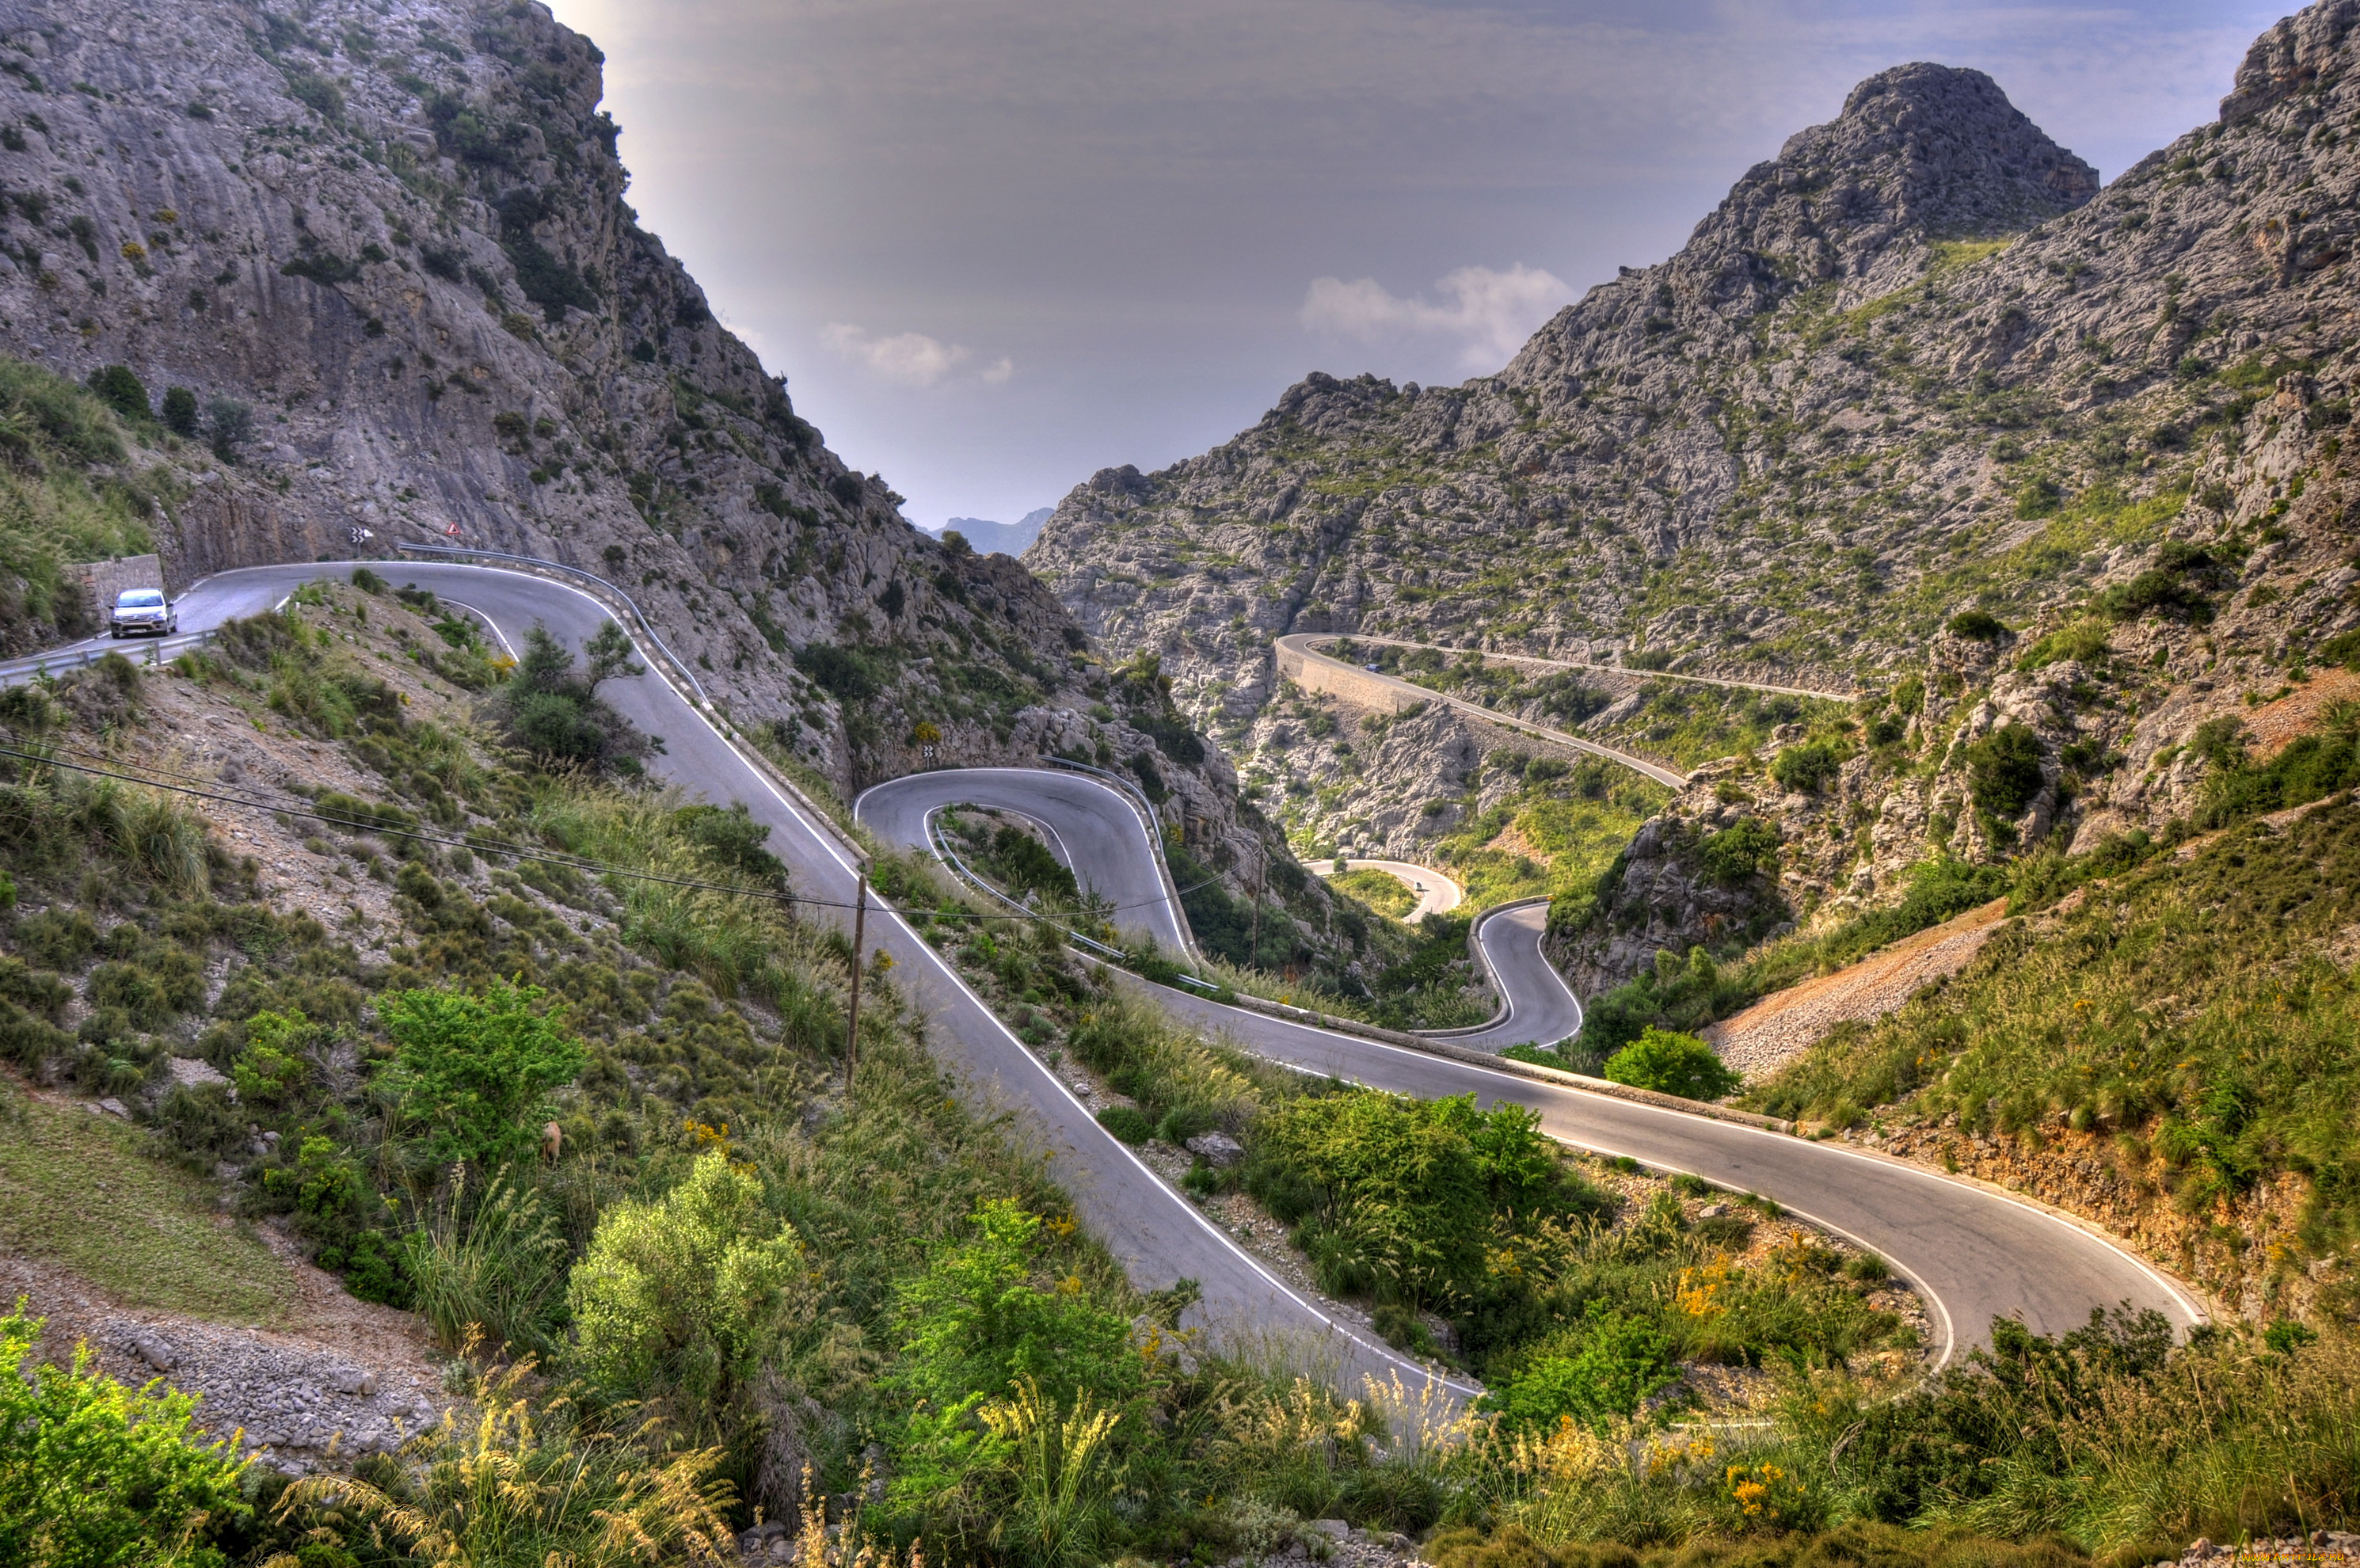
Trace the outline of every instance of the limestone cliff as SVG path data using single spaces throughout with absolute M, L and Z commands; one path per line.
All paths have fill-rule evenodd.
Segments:
M 945 760 L 1031 763 L 1043 751 L 1162 760 L 1165 815 L 1211 866 L 1261 865 L 1268 850 L 1224 760 L 1178 744 L 1159 696 L 1135 710 L 1088 659 L 1083 631 L 1017 562 L 936 540 L 908 526 L 883 478 L 848 470 L 630 208 L 595 46 L 524 0 L 410 0 L 273 6 L 202 0 L 158 10 L 119 0 L 0 0 L 0 349 L 77 380 L 118 365 L 135 379 L 115 385 L 135 447 L 115 475 L 135 476 L 173 582 L 247 563 L 394 553 L 397 542 L 457 543 L 557 560 L 604 575 L 634 594 L 716 698 L 846 790 L 920 765 L 916 726 L 934 725 Z
M 2199 724 L 2272 694 L 2288 666 L 2355 624 L 2343 438 L 2356 344 L 2352 278 L 2360 4 L 2322 0 L 2257 43 L 2220 115 L 2098 190 L 2092 170 L 2036 128 L 1980 73 L 1920 63 L 1883 72 L 1742 179 L 1676 256 L 1600 286 L 1542 329 L 1502 372 L 1445 389 L 1310 376 L 1251 431 L 1157 474 L 1106 470 L 1069 495 L 1026 560 L 1112 650 L 1158 649 L 1185 706 L 1237 750 L 1248 781 L 1273 774 L 1270 640 L 1286 631 L 1353 629 L 1463 647 L 1862 691 L 1868 703 L 1850 718 L 1775 736 L 1727 790 L 1709 777 L 1671 810 L 1700 822 L 1736 789 L 1782 833 L 1782 900 L 1799 913 L 1892 896 L 1900 872 L 1932 853 L 1989 859 L 2036 843 L 2160 822 L 2187 809 L 2205 766 L 2184 745 Z M 1971 751 L 1994 731 L 2026 731 L 2037 782 L 1973 798 Z M 1772 785 L 1770 746 L 1825 746 L 1809 790 Z M 1673 899 L 1630 927 L 1668 945 L 1699 939 Z M 1945 636 L 1962 611 L 1994 619 L 1986 638 Z M 1661 882 L 1634 850 L 1633 888 Z M 1633 933 L 1607 970 L 1645 955 Z

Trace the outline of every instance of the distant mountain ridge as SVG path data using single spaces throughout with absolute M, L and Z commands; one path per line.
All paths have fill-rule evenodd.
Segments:
M 973 517 L 952 517 L 939 528 L 928 530 L 937 537 L 955 530 L 963 536 L 977 553 L 1020 556 L 1031 546 L 1054 513 L 1054 507 L 1042 507 L 1030 512 L 1013 525 Z
M 2219 115 L 2099 188 L 2091 167 L 2043 134 L 1981 72 L 1920 63 L 1884 71 L 1739 180 L 1675 256 L 1601 284 L 1540 330 L 1502 372 L 1448 388 L 1309 375 L 1250 431 L 1157 474 L 1107 468 L 1068 495 L 1026 559 L 1112 657 L 1154 652 L 1183 706 L 1221 739 L 1306 847 L 1349 835 L 1413 857 L 1465 831 L 1513 858 L 1540 841 L 1491 825 L 1521 777 L 1486 765 L 1487 743 L 1439 713 L 1364 728 L 1351 713 L 1284 713 L 1270 648 L 1286 632 L 1334 631 L 1863 692 L 1853 717 L 1767 727 L 1627 849 L 1610 922 L 1576 944 L 1577 980 L 1612 985 L 1663 950 L 1745 930 L 1764 901 L 1737 871 L 1698 874 L 1693 845 L 1749 814 L 1779 834 L 1777 906 L 1802 920 L 1891 899 L 1928 855 L 1987 862 L 2184 817 L 2230 752 L 2191 737 L 2245 715 L 2307 668 L 2344 660 L 2360 620 L 2355 500 L 2342 443 L 2360 359 L 2354 256 L 2360 244 L 2360 0 L 2322 0 L 2255 43 Z M 2018 781 L 2003 789 L 1983 739 L 2005 730 Z M 1808 744 L 1815 765 L 1764 776 L 1772 751 Z M 1622 744 L 1677 740 L 1669 698 L 1661 737 L 1627 719 Z

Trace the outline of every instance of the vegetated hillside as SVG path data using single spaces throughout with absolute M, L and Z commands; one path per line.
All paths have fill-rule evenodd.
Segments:
M 1172 1336 L 1187 1295 L 1131 1292 L 1001 1129 L 956 1105 L 887 984 L 871 975 L 856 1075 L 842 1069 L 841 950 L 782 915 L 759 829 L 519 746 L 552 700 L 628 746 L 579 676 L 537 649 L 508 674 L 430 596 L 366 581 L 313 590 L 163 670 L 115 659 L 58 683 L 0 692 L 0 833 L 11 867 L 0 946 L 0 1268 L 36 1289 L 30 1314 L 92 1330 L 104 1359 L 0 1380 L 9 1431 L 63 1436 L 0 1449 L 0 1542 L 34 1562 L 96 1538 L 123 1556 L 265 1563 L 282 1554 L 400 1563 L 596 1556 L 624 1539 L 646 1560 L 823 1561 L 839 1527 L 877 1542 L 870 1559 L 1056 1568 L 1112 1560 L 1302 1562 L 1346 1520 L 1353 1563 L 1410 1562 L 1404 1531 L 1470 1518 L 1504 1533 L 1437 1536 L 1415 1558 L 1486 1565 L 1505 1553 L 1646 1551 L 1656 1564 L 1754 1561 L 1765 1529 L 1821 1561 L 2055 1568 L 2212 1534 L 2343 1519 L 2354 1363 L 2343 1331 L 2229 1331 L 2174 1351 L 2160 1320 L 2108 1320 L 2060 1342 L 2001 1329 L 1994 1353 L 1923 1382 L 1909 1298 L 1873 1255 L 1832 1249 L 1765 1203 L 1555 1151 L 1517 1108 L 1416 1103 L 1273 1070 L 1167 1025 L 1032 921 L 973 921 L 918 861 L 881 863 L 890 888 L 1052 1062 L 1067 1051 L 1120 1090 L 1106 1124 L 1169 1165 L 1192 1128 L 1242 1134 L 1242 1164 L 1177 1163 L 1184 1185 L 1225 1214 L 1240 1188 L 1285 1220 L 1319 1282 L 1367 1301 L 1386 1333 L 1477 1362 L 1501 1388 L 1498 1421 L 1449 1417 L 1413 1388 L 1330 1388 L 1273 1355 L 1229 1360 Z M 257 1243 L 258 1232 L 415 1318 L 330 1302 Z M 195 802 L 60 766 L 94 760 L 253 800 Z M 36 1352 L 35 1322 L 0 1317 L 0 1362 L 14 1373 Z M 1755 1411 L 1708 1441 L 1668 1423 L 1733 1406 Z M 213 1441 L 234 1423 L 268 1455 L 245 1474 Z M 407 1333 L 475 1353 L 437 1379 Z M 494 854 L 495 842 L 592 859 L 621 875 Z M 469 1407 L 447 1425 L 421 1414 L 439 1382 Z
M 1218 876 L 1285 850 L 1237 806 L 1228 763 L 1197 745 L 1153 688 L 1109 681 L 1071 617 L 1014 561 L 934 540 L 907 525 L 882 480 L 848 471 L 628 205 L 595 48 L 532 4 L 312 5 L 284 12 L 207 0 L 160 14 L 105 0 L 0 5 L 0 347 L 75 381 L 99 376 L 135 439 L 126 454 L 77 452 L 74 469 L 99 463 L 95 502 L 75 501 L 73 474 L 49 480 L 38 548 L 16 546 L 20 511 L 0 531 L 0 557 L 26 584 L 0 602 L 0 645 L 21 649 L 75 627 L 54 609 L 59 562 L 156 543 L 174 581 L 241 563 L 386 553 L 395 541 L 461 543 L 560 560 L 619 583 L 645 607 L 708 690 L 785 756 L 845 790 L 921 766 L 924 743 L 950 760 L 1032 764 L 1045 751 L 1143 766 L 1168 822 Z M 38 492 L 39 453 L 22 448 L 5 483 Z
M 2184 743 L 2355 621 L 2339 457 L 2352 348 L 2349 201 L 2355 185 L 2353 6 L 2339 0 L 2307 10 L 2256 43 L 2219 119 L 2143 160 L 2103 191 L 1979 74 L 1909 65 L 1863 82 L 1835 123 L 1803 133 L 1743 180 L 1676 257 L 1601 286 L 1546 327 L 1500 375 L 1442 389 L 1313 376 L 1232 443 L 1153 475 L 1107 470 L 1070 495 L 1027 560 L 1110 647 L 1160 649 L 1182 699 L 1239 752 L 1249 779 L 1285 771 L 1269 754 L 1270 638 L 1287 630 L 1336 629 L 1866 691 L 1870 706 L 1850 719 L 1781 725 L 1755 751 L 1824 739 L 1808 792 L 1773 783 L 1752 763 L 1678 803 L 1663 836 L 1699 837 L 1750 814 L 1793 845 L 1779 893 L 1790 914 L 1899 897 L 1901 874 L 1932 852 L 1987 860 L 2043 838 L 2158 822 L 2184 810 L 2206 763 Z M 1702 940 L 1710 902 L 1667 887 L 1596 974 L 1626 975 L 1655 948 Z M 2037 785 L 1973 787 L 1967 747 L 2011 728 L 2028 731 Z M 1906 769 L 1872 761 L 1899 729 L 1910 743 Z

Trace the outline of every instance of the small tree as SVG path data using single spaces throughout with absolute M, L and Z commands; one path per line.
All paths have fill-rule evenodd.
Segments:
M 214 397 L 207 404 L 207 419 L 213 451 L 225 463 L 238 461 L 246 443 L 251 437 L 254 422 L 251 406 L 240 400 L 224 397 Z
M 1650 1026 L 1644 1029 L 1639 1039 L 1606 1061 L 1602 1074 L 1612 1082 L 1700 1101 L 1715 1100 L 1736 1090 L 1743 1077 L 1721 1062 L 1710 1046 L 1698 1037 Z
M 598 687 L 609 679 L 637 677 L 644 670 L 633 659 L 635 649 L 631 638 L 617 622 L 608 619 L 584 646 L 588 692 L 594 695 Z
M 137 375 L 126 365 L 112 365 L 92 373 L 88 383 L 92 390 L 126 420 L 146 421 L 153 417 L 147 388 Z
M 1969 788 L 1976 805 L 1997 818 L 2012 818 L 2020 814 L 2038 795 L 2044 783 L 2039 737 L 2027 727 L 2010 724 L 1995 729 L 1965 749 Z
M 544 1103 L 548 1092 L 574 1079 L 586 1060 L 581 1042 L 562 1032 L 555 1017 L 540 1009 L 543 991 L 497 983 L 479 998 L 441 990 L 411 989 L 379 999 L 378 1016 L 397 1046 L 397 1061 L 388 1078 L 407 1118 L 427 1127 L 426 1152 L 437 1163 L 468 1160 L 497 1166 L 525 1152 L 540 1137 L 537 1125 L 552 1114 Z
M 187 387 L 174 387 L 166 391 L 162 404 L 162 421 L 169 431 L 185 439 L 194 439 L 200 434 L 201 419 L 199 405 L 194 393 Z

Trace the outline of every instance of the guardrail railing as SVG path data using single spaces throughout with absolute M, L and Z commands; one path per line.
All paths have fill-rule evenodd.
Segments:
M 1201 963 L 1205 957 L 1197 946 L 1164 852 L 1162 821 L 1138 783 L 1121 774 L 1053 754 L 1040 754 L 1040 760 L 1055 768 L 1085 773 L 1113 785 L 1139 814 L 1155 860 L 1160 877 L 1188 955 Z
M 626 606 L 654 646 L 690 684 L 699 702 L 709 707 L 712 702 L 691 667 L 667 645 L 649 616 L 625 590 L 599 575 L 565 562 L 475 547 L 447 546 L 398 542 L 394 548 L 406 553 L 443 556 L 470 556 L 514 561 L 560 572 L 584 579 L 609 592 Z
M 143 646 L 143 656 L 134 658 L 134 650 L 112 641 L 104 645 L 76 646 L 0 662 L 0 687 L 14 685 L 88 668 L 111 654 L 119 653 L 150 668 L 158 667 L 179 654 L 212 641 L 216 634 L 211 629 L 149 639 Z

